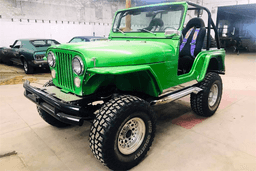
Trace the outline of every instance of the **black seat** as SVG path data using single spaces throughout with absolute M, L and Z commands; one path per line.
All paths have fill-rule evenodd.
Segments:
M 204 40 L 206 32 L 206 30 L 204 22 L 201 18 L 193 18 L 188 22 L 186 26 L 183 30 L 182 32 L 183 38 L 183 40 L 180 47 L 179 62 L 179 69 L 182 70 L 182 73 L 186 73 L 189 72 L 193 64 L 193 62 L 198 53 L 201 52 L 203 45 Z M 194 54 L 192 49 L 191 51 L 192 42 L 191 44 L 196 29 L 199 29 L 195 43 L 194 50 Z M 189 36 L 187 37 L 187 41 L 185 44 L 184 39 L 186 39 L 186 35 L 189 31 L 190 32 Z
M 155 31 L 158 27 L 160 31 L 161 29 L 162 28 L 164 24 L 162 20 L 163 19 L 157 18 L 153 18 L 155 19 L 152 19 L 148 27 L 144 28 L 146 30 L 151 31 Z

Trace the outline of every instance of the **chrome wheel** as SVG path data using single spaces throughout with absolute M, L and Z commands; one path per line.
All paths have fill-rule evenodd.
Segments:
M 137 150 L 139 148 L 143 141 L 145 136 L 146 131 L 146 127 L 144 121 L 141 119 L 137 117 L 136 117 L 127 121 L 121 129 L 121 130 L 118 136 L 118 148 L 121 153 L 125 155 L 127 155 L 131 154 Z
M 210 107 L 213 107 L 217 101 L 218 97 L 218 85 L 217 84 L 213 84 L 210 90 L 208 98 L 208 103 Z
M 27 73 L 28 69 L 28 64 L 26 60 L 24 60 L 24 65 L 23 63 L 24 67 L 24 69 Z

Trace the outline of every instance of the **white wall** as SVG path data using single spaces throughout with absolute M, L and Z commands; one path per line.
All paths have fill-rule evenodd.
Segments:
M 14 19 L 13 21 L 10 19 L 0 19 L 0 47 L 4 46 L 4 47 L 8 46 L 13 43 L 16 39 L 27 38 L 51 38 L 56 40 L 61 43 L 65 43 L 69 41 L 72 37 L 77 36 L 93 36 L 93 31 L 96 36 L 108 37 L 111 27 L 111 23 L 94 23 L 84 22 L 79 24 L 79 22 L 74 22 L 76 23 L 66 21 L 62 23 L 62 21 L 52 21 L 49 24 L 49 20 L 44 20 L 44 24 L 41 19 L 36 21 L 34 20 L 29 20 L 29 22 L 26 20 L 22 20 Z
M 111 26 L 114 13 L 119 9 L 125 8 L 125 0 L 112 1 L 110 0 L 0 0 L 0 47 L 4 46 L 8 46 L 14 42 L 14 40 L 22 38 L 51 38 L 55 39 L 61 43 L 65 43 L 75 36 L 81 35 L 81 36 L 85 35 L 92 36 L 94 31 L 96 36 L 108 36 Z M 256 0 L 219 0 L 215 1 L 209 0 L 192 0 L 192 2 L 205 6 L 211 11 L 213 20 L 216 24 L 218 6 L 239 5 L 241 4 L 256 3 Z M 204 15 L 205 22 L 207 23 L 207 15 Z
M 0 0 L 0 47 L 4 46 L 5 47 L 13 43 L 16 39 L 25 38 L 50 38 L 55 39 L 61 43 L 65 43 L 75 36 L 93 36 L 93 31 L 96 36 L 103 36 L 108 37 L 111 27 L 114 14 L 117 10 L 125 8 L 125 0 L 114 1 L 100 0 Z

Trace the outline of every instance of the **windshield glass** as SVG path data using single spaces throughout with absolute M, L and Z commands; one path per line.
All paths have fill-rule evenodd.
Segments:
M 33 41 L 29 41 L 36 47 L 46 47 L 54 45 L 61 44 L 55 40 L 31 40 Z
M 157 6 L 123 11 L 117 13 L 113 27 L 113 32 L 119 32 L 123 33 L 128 32 L 147 32 L 151 33 L 156 32 L 163 32 L 167 29 L 171 29 L 176 30 L 180 28 L 181 23 L 183 15 L 184 9 L 183 5 L 166 5 L 164 6 Z

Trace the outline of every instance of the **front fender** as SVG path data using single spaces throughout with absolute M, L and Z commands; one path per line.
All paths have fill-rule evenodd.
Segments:
M 117 88 L 123 91 L 135 91 L 142 92 L 151 96 L 153 96 L 157 97 L 162 91 L 162 87 L 157 76 L 149 65 L 137 65 L 135 66 L 129 66 L 113 67 L 91 68 L 87 69 L 87 74 L 92 76 L 88 79 L 85 82 L 84 86 L 90 85 L 90 86 L 94 83 L 95 83 L 99 86 L 94 85 L 95 89 L 94 90 L 107 83 L 111 83 L 103 78 L 112 78 L 111 84 L 112 83 L 113 84 L 114 83 Z M 96 83 L 96 80 L 100 80 L 98 81 Z

